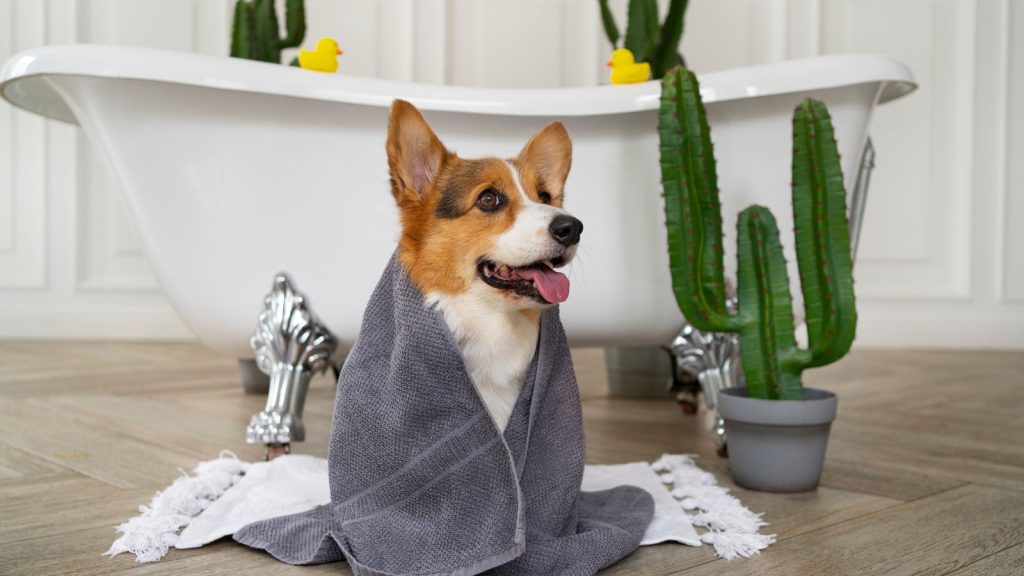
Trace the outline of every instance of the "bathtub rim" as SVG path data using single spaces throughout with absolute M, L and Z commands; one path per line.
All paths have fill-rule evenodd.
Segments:
M 545 117 L 613 115 L 653 110 L 659 106 L 660 84 L 657 80 L 634 85 L 533 89 L 484 88 L 417 83 L 340 74 L 315 74 L 297 68 L 231 58 L 147 48 L 86 44 L 44 46 L 12 55 L 0 72 L 0 95 L 11 104 L 53 119 L 79 124 L 69 106 L 46 78 L 53 75 L 156 82 L 387 108 L 398 94 L 424 110 L 496 115 Z M 918 88 L 908 67 L 893 58 L 872 54 L 838 54 L 791 60 L 700 74 L 702 96 L 707 103 L 720 102 L 873 83 L 881 84 L 879 104 L 907 95 Z

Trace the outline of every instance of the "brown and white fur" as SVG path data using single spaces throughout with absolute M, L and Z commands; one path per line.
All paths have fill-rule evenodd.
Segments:
M 446 149 L 414 106 L 397 99 L 391 109 L 386 143 L 392 192 L 400 211 L 402 227 L 399 256 L 413 283 L 421 289 L 428 305 L 438 307 L 463 354 L 468 371 L 500 431 L 504 430 L 536 349 L 541 311 L 568 296 L 568 279 L 553 269 L 567 265 L 573 259 L 583 224 L 563 210 L 564 187 L 571 163 L 571 142 L 564 126 L 554 121 L 535 134 L 515 158 L 464 159 Z

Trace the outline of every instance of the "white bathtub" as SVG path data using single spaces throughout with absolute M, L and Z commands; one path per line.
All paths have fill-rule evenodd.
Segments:
M 572 268 L 572 295 L 562 309 L 567 332 L 574 344 L 629 345 L 667 344 L 684 323 L 671 293 L 660 191 L 656 129 L 659 83 L 548 90 L 497 90 L 416 84 L 318 73 L 249 61 L 134 48 L 77 45 L 47 47 L 22 53 L 7 62 L 0 77 L 0 91 L 9 102 L 49 117 L 80 124 L 110 163 L 150 264 L 172 304 L 203 343 L 238 357 L 252 356 L 247 343 L 275 272 L 288 270 L 323 321 L 349 346 L 358 332 L 363 306 L 394 247 L 398 231 L 396 212 L 388 190 L 384 143 L 387 108 L 394 97 L 407 98 L 420 108 L 444 142 L 462 155 L 514 155 L 532 133 L 554 118 L 564 121 L 574 141 L 574 161 L 565 205 L 586 224 L 579 256 Z M 701 75 L 716 147 L 729 248 L 737 211 L 755 201 L 772 207 L 784 232 L 791 229 L 789 190 L 791 110 L 808 96 L 825 100 L 833 113 L 848 189 L 852 188 L 873 107 L 914 89 L 910 71 L 898 62 L 878 56 L 830 56 Z M 783 242 L 791 249 L 791 234 L 783 232 Z

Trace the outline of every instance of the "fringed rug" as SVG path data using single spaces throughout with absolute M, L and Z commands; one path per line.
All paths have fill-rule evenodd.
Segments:
M 245 463 L 227 450 L 218 459 L 200 463 L 191 475 L 180 469 L 181 476 L 164 490 L 156 493 L 150 503 L 139 508 L 141 514 L 116 527 L 119 536 L 105 555 L 113 556 L 125 552 L 133 552 L 140 563 L 160 560 L 171 547 L 182 549 L 195 548 L 229 535 L 249 523 L 312 509 L 330 501 L 326 460 L 303 455 L 286 455 L 269 462 Z M 728 559 L 755 555 L 775 541 L 775 536 L 758 533 L 766 524 L 761 515 L 750 511 L 725 488 L 718 485 L 713 475 L 700 469 L 689 455 L 666 455 L 654 462 L 586 466 L 582 486 L 583 491 L 601 490 L 625 484 L 637 486 L 651 493 L 655 502 L 655 515 L 641 542 L 641 546 L 673 541 L 690 546 L 712 545 L 719 556 Z

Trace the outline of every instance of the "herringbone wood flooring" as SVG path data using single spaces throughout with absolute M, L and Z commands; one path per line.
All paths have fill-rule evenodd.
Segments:
M 1024 353 L 879 352 L 861 351 L 832 367 L 807 373 L 807 383 L 839 392 L 841 409 L 832 435 L 822 487 L 815 494 L 779 495 L 734 490 L 754 511 L 763 511 L 780 541 L 755 559 L 727 562 L 716 559 L 711 549 L 666 545 L 644 548 L 608 570 L 605 574 L 776 574 L 780 575 L 839 574 L 1024 574 Z M 348 574 L 345 564 L 303 568 L 284 566 L 263 553 L 224 541 L 195 551 L 172 551 L 161 563 L 138 565 L 131 556 L 100 557 L 114 537 L 113 526 L 136 513 L 136 507 L 186 469 L 228 447 L 245 459 L 259 459 L 259 449 L 244 445 L 243 432 L 250 415 L 263 406 L 263 398 L 241 394 L 234 362 L 193 344 L 0 343 L 0 574 Z M 574 351 L 582 392 L 590 462 L 605 463 L 652 459 L 664 452 L 699 454 L 699 463 L 730 487 L 726 461 L 717 458 L 702 416 L 684 416 L 672 401 L 608 398 L 601 354 L 597 350 Z M 294 447 L 297 452 L 325 455 L 334 386 L 326 376 L 315 381 L 306 408 L 309 441 Z

